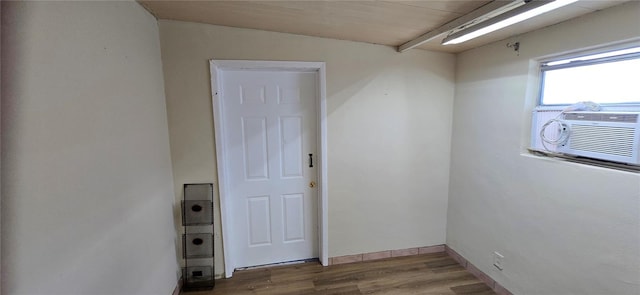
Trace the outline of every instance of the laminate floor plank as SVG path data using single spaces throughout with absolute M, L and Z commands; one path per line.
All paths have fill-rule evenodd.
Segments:
M 423 292 L 447 289 L 459 282 L 464 284 L 477 282 L 476 278 L 471 274 L 465 271 L 449 273 L 444 275 L 419 273 L 408 276 L 395 276 L 386 278 L 377 281 L 372 284 L 363 283 L 358 285 L 361 290 L 366 294 L 410 294 L 414 291 L 419 293 Z M 392 289 L 392 293 L 387 291 Z
M 445 253 L 427 254 L 392 258 L 323 267 L 317 262 L 310 262 L 299 264 L 236 271 L 231 279 L 216 280 L 216 285 L 213 290 L 181 293 L 187 295 L 287 295 L 360 295 L 364 294 L 389 295 L 439 294 L 448 295 L 491 295 L 495 294 L 490 288 L 470 273 Z
M 465 269 L 459 263 L 447 255 L 446 257 L 435 259 L 431 261 L 425 262 L 427 268 L 436 273 L 448 272 L 453 271 L 460 271 Z
M 456 295 L 471 294 L 475 295 L 494 294 L 493 292 L 486 284 L 482 283 L 472 283 L 474 284 L 470 284 L 461 286 L 452 287 L 451 289 Z

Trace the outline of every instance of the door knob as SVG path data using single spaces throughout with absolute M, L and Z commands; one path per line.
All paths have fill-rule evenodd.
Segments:
M 310 189 L 311 188 L 314 188 L 316 186 L 316 182 L 315 181 L 311 181 L 309 184 Z

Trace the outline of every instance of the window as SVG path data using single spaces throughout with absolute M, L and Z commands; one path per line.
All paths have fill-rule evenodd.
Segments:
M 539 105 L 569 105 L 585 101 L 591 101 L 602 105 L 633 104 L 640 105 L 640 46 L 626 49 L 545 62 L 541 66 L 542 81 Z
M 578 54 L 571 57 L 546 61 L 541 63 L 541 86 L 538 107 L 534 109 L 532 118 L 531 151 L 582 163 L 639 172 L 640 165 L 640 46 L 634 45 L 621 50 L 601 52 L 596 54 Z

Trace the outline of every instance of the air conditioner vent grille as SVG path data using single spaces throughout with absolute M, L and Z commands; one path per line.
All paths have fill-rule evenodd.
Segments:
M 636 123 L 638 120 L 638 114 L 627 114 L 605 113 L 568 113 L 564 114 L 564 120 L 585 121 L 608 122 L 633 123 Z
M 573 124 L 571 127 L 571 135 L 569 144 L 571 149 L 612 155 L 626 157 L 631 157 L 634 155 L 633 142 L 634 144 L 635 129 L 626 127 L 600 126 Z

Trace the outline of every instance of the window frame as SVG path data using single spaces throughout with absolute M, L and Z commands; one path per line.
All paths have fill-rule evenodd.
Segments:
M 544 73 L 549 70 L 582 66 L 592 64 L 604 63 L 621 60 L 640 58 L 640 52 L 637 52 L 604 57 L 581 61 L 576 60 L 585 57 L 636 48 L 640 49 L 640 37 L 608 44 L 579 49 L 541 56 L 532 60 L 536 69 L 529 72 L 536 78 L 532 85 L 537 84 L 536 94 L 532 93 L 531 99 L 535 99 L 534 104 L 530 137 L 531 141 L 527 150 L 529 155 L 538 157 L 542 157 L 565 162 L 571 162 L 583 165 L 600 167 L 625 172 L 640 174 L 640 165 L 629 164 L 609 161 L 608 160 L 568 155 L 552 150 L 544 150 L 539 148 L 535 143 L 538 139 L 539 135 L 539 131 L 536 127 L 536 113 L 541 112 L 554 112 L 561 113 L 573 104 L 543 104 L 542 101 L 544 92 L 545 80 Z M 624 102 L 620 103 L 601 103 L 601 111 L 608 112 L 640 112 L 640 102 Z M 570 62 L 554 65 L 547 65 L 550 63 L 568 60 Z

